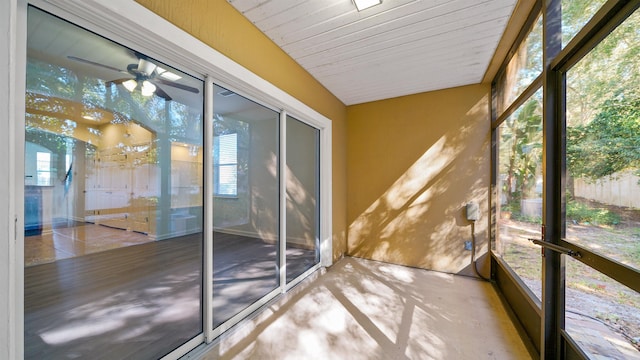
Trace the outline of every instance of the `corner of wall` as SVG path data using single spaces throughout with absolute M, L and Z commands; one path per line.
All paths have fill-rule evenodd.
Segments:
M 354 256 L 452 273 L 470 273 L 470 251 L 464 250 L 464 243 L 471 240 L 471 223 L 466 220 L 464 206 L 469 200 L 480 203 L 480 219 L 474 227 L 480 256 L 487 251 L 489 235 L 490 128 L 489 105 L 490 87 L 485 83 L 413 95 L 347 107 L 347 127 L 348 207 L 347 211 L 348 231 L 347 253 Z
M 196 0 L 176 2 L 169 0 L 137 0 L 137 2 L 192 35 L 196 38 L 283 90 L 325 116 L 332 121 L 333 187 L 333 260 L 340 258 L 346 250 L 346 123 L 346 106 L 282 50 L 225 0 Z

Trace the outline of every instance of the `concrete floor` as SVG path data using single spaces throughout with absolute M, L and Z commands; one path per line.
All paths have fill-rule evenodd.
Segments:
M 243 322 L 211 344 L 199 347 L 184 357 L 188 359 L 533 359 L 496 292 L 490 284 L 469 278 L 353 258 L 345 258 L 314 280 L 307 280 L 254 317 Z

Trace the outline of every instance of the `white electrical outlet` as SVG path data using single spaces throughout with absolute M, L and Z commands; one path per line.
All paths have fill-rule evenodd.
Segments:
M 466 216 L 467 220 L 472 221 L 477 221 L 479 217 L 479 211 L 478 204 L 475 202 L 470 202 L 466 204 Z

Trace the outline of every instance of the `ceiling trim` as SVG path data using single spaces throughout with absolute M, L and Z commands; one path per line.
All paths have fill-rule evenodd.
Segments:
M 522 28 L 525 24 L 530 14 L 538 0 L 519 0 L 514 9 L 496 49 L 482 79 L 482 83 L 491 83 L 495 77 L 500 68 L 517 38 Z

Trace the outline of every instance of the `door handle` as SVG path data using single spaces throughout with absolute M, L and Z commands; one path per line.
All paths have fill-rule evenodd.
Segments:
M 529 238 L 528 240 L 544 248 L 548 248 L 556 252 L 563 254 L 565 254 L 577 259 L 579 259 L 583 256 L 580 253 L 580 252 L 569 249 L 561 246 L 537 239 L 533 239 Z

